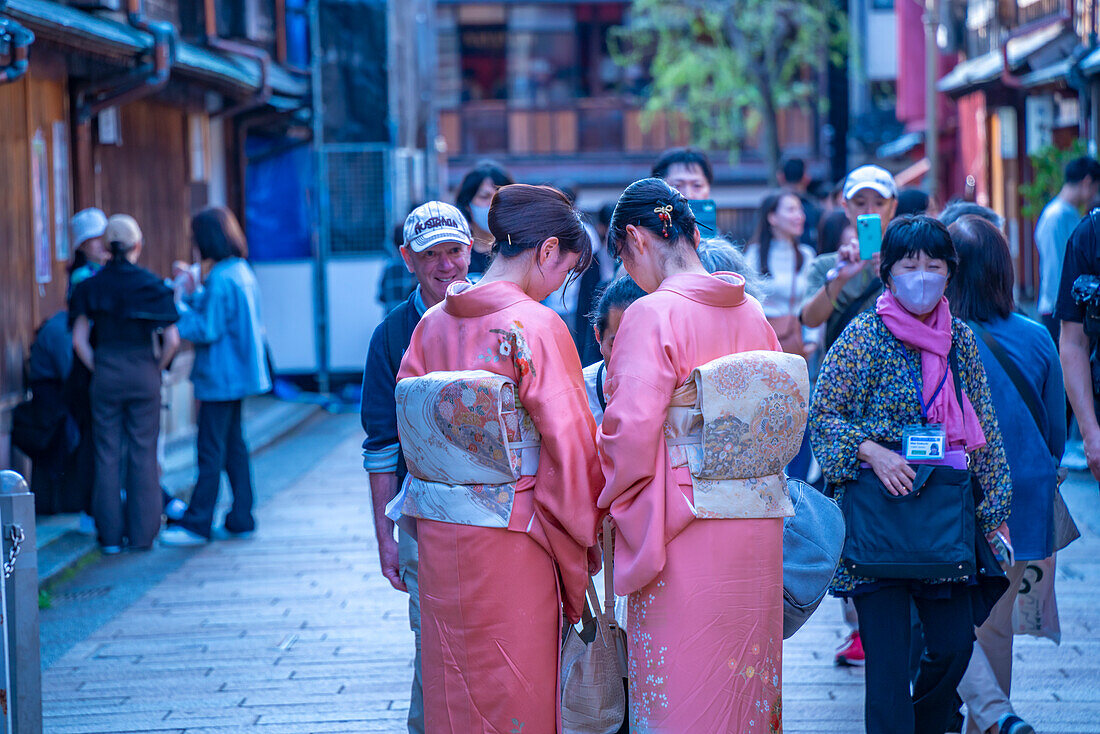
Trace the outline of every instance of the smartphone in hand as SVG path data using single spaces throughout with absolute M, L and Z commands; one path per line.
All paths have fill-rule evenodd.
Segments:
M 881 216 L 877 214 L 858 215 L 856 228 L 860 251 L 860 258 L 865 261 L 871 259 L 881 251 L 882 239 L 882 223 Z

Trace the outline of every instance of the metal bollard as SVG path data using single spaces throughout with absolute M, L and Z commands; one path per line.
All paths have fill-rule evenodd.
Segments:
M 42 706 L 35 512 L 34 498 L 22 476 L 14 471 L 0 471 L 0 531 L 3 535 L 4 613 L 4 626 L 6 633 L 8 692 L 7 708 L 10 718 L 10 732 L 38 734 L 42 731 Z

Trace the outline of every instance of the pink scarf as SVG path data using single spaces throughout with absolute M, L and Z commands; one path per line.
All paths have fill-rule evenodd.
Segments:
M 921 357 L 921 384 L 925 401 L 929 400 L 946 371 L 947 377 L 943 388 L 928 407 L 927 423 L 944 425 L 949 447 L 961 445 L 969 452 L 986 445 L 986 437 L 967 394 L 963 390 L 963 406 L 959 405 L 949 364 L 949 355 L 952 344 L 952 318 L 947 299 L 943 298 L 924 322 L 905 309 L 887 289 L 877 300 L 876 311 L 890 332 L 904 344 L 919 350 Z

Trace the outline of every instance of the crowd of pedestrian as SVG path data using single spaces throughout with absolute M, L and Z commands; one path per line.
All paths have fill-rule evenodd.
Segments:
M 865 723 L 867 732 L 1033 733 L 1010 704 L 1014 602 L 1027 564 L 1048 562 L 1074 535 L 1058 493 L 1067 422 L 1063 372 L 1090 464 L 1100 479 L 1100 442 L 1084 322 L 1100 314 L 1100 279 L 1090 300 L 1072 292 L 1079 275 L 1100 274 L 1096 223 L 1063 213 L 1089 201 L 1100 181 L 1094 160 L 1075 161 L 1066 170 L 1067 185 L 1036 233 L 1062 242 L 1057 264 L 1040 261 L 1064 344 L 1061 359 L 1048 331 L 1017 311 L 1011 254 L 998 215 L 972 202 L 937 203 L 919 189 L 899 189 L 891 173 L 873 164 L 856 168 L 822 201 L 812 196 L 804 162 L 786 160 L 775 191 L 762 200 L 751 240 L 736 244 L 710 230 L 712 167 L 698 149 L 674 149 L 590 222 L 577 211 L 571 187 L 519 185 L 498 165 L 484 162 L 464 177 L 455 205 L 430 201 L 408 215 L 398 247 L 416 286 L 373 333 L 363 383 L 364 466 L 369 475 L 382 573 L 408 596 L 417 654 L 408 731 L 562 731 L 562 628 L 600 611 L 589 577 L 603 565 L 619 597 L 614 619 L 627 630 L 625 677 L 630 685 L 622 731 L 779 731 L 782 722 L 783 518 L 793 514 L 786 478 L 808 479 L 843 507 L 847 528 L 842 561 L 831 583 L 852 629 L 835 655 L 837 665 L 867 665 Z M 600 555 L 601 535 L 614 527 L 614 553 Z M 919 525 L 912 512 L 928 512 L 937 525 Z
M 31 400 L 18 407 L 12 441 L 33 460 L 32 482 L 38 513 L 82 512 L 104 555 L 151 549 L 158 538 L 165 545 L 197 545 L 211 538 L 215 502 L 223 470 L 228 474 L 234 503 L 222 527 L 231 536 L 254 530 L 250 461 L 241 426 L 241 399 L 270 390 L 257 283 L 246 261 L 247 247 L 240 225 L 229 210 L 219 206 L 198 213 L 191 222 L 195 263 L 176 262 L 169 277 L 161 277 L 138 265 L 146 243 L 139 223 L 125 213 L 109 216 L 95 207 L 80 211 L 70 221 L 76 249 L 71 267 L 66 309 L 45 320 L 32 345 L 30 367 Z M 198 439 L 199 478 L 189 503 L 171 497 L 161 486 L 160 452 L 164 378 L 181 347 L 181 338 L 191 344 L 194 353 L 191 377 L 199 404 Z
M 840 564 L 826 570 L 849 627 L 834 664 L 866 666 L 864 726 L 872 734 L 964 731 L 970 734 L 1033 734 L 1011 706 L 1013 635 L 1021 631 L 1018 597 L 1029 566 L 1049 568 L 1076 532 L 1059 494 L 1066 443 L 1079 432 L 1089 470 L 1100 481 L 1096 338 L 1100 335 L 1100 209 L 1079 217 L 1100 189 L 1100 162 L 1082 157 L 1066 165 L 1064 185 L 1037 221 L 1040 323 L 1018 312 L 1012 256 L 1000 216 L 973 202 L 938 203 L 873 163 L 853 169 L 823 201 L 813 196 L 805 162 L 785 160 L 746 243 L 720 234 L 710 161 L 698 149 L 670 149 L 591 220 L 578 212 L 576 186 L 521 184 L 495 162 L 480 163 L 463 178 L 453 204 L 434 200 L 413 208 L 394 238 L 399 258 L 384 271 L 382 297 L 391 308 L 372 334 L 364 372 L 361 418 L 381 571 L 394 588 L 407 594 L 416 652 L 408 731 L 562 731 L 567 681 L 561 643 L 572 624 L 625 630 L 622 670 L 590 668 L 629 692 L 617 727 L 642 732 L 781 730 L 785 520 L 796 514 L 789 480 L 810 482 L 839 505 L 846 525 Z M 193 259 L 160 276 L 139 265 L 146 243 L 137 220 L 88 208 L 71 218 L 75 249 L 65 310 L 44 321 L 32 346 L 27 374 L 34 397 L 14 412 L 13 441 L 34 460 L 32 483 L 39 513 L 85 512 L 106 555 L 250 535 L 256 528 L 251 463 L 243 429 L 243 400 L 271 389 L 259 292 L 242 227 L 228 209 L 215 206 L 192 218 Z M 198 478 L 187 503 L 161 489 L 158 450 L 165 375 L 186 341 L 192 351 L 191 380 L 198 405 Z M 602 571 L 614 585 L 603 617 L 592 577 Z M 214 517 L 223 473 L 232 491 L 231 509 Z

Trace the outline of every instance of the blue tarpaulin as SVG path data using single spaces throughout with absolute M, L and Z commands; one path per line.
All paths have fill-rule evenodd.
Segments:
M 246 215 L 250 259 L 258 262 L 300 259 L 312 257 L 309 205 L 309 187 L 312 180 L 312 160 L 309 146 L 304 144 L 288 147 L 292 141 L 282 138 L 250 137 L 246 144 L 246 153 L 248 157 Z

